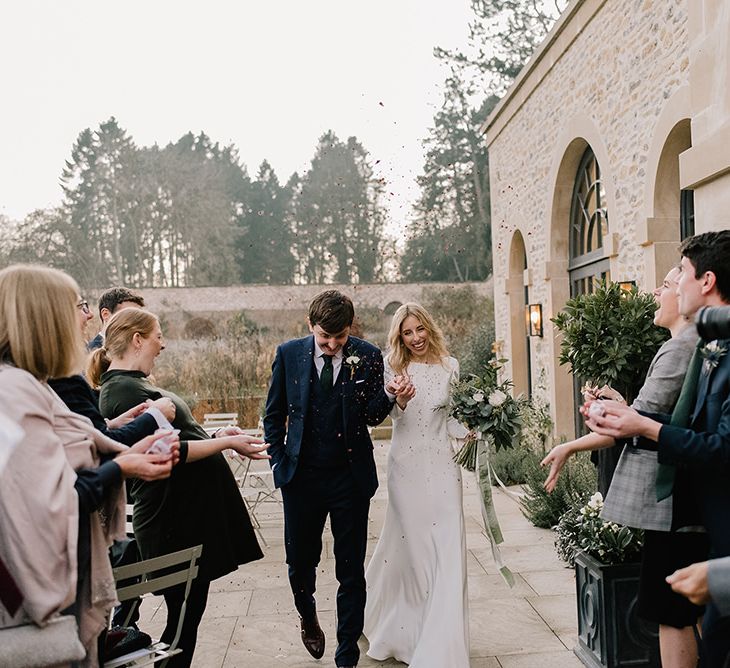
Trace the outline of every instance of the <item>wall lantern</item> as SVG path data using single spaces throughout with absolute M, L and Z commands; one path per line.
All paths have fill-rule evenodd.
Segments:
M 535 337 L 542 337 L 543 334 L 542 304 L 530 304 L 525 307 L 526 325 L 528 336 Z
M 618 283 L 620 288 L 622 292 L 627 292 L 627 293 L 631 292 L 636 289 L 637 285 L 635 280 L 631 280 L 629 281 L 622 281 Z

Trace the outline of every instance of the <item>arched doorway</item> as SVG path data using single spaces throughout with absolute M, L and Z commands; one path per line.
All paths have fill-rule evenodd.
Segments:
M 600 166 L 592 149 L 589 145 L 583 153 L 575 175 L 570 214 L 569 261 L 568 267 L 571 297 L 592 293 L 601 282 L 610 279 L 610 270 L 609 259 L 605 256 L 603 246 L 608 234 L 608 213 L 606 205 L 605 187 L 601 177 Z M 581 386 L 585 380 L 573 374 L 573 388 L 574 406 L 580 406 L 582 402 Z M 585 434 L 586 430 L 582 417 L 576 409 L 574 415 L 575 435 Z
M 694 234 L 694 191 L 689 189 L 682 190 L 680 183 L 680 157 L 692 147 L 691 100 L 689 86 L 682 86 L 666 102 L 657 120 L 647 155 L 644 190 L 645 214 L 637 229 L 637 239 L 644 249 L 644 289 L 651 289 L 660 283 L 669 269 L 676 264 L 678 243 L 683 239 Z
M 679 155 L 691 147 L 691 124 L 689 119 L 683 119 L 674 126 L 665 139 L 657 165 L 652 200 L 652 226 L 647 232 L 647 245 L 651 244 L 651 264 L 654 271 L 652 276 L 647 277 L 654 283 L 646 287 L 651 288 L 660 283 L 663 277 L 677 262 L 677 248 L 680 241 L 694 234 L 694 190 L 680 188 Z
M 548 388 L 556 435 L 571 438 L 575 435 L 577 407 L 573 398 L 573 378 L 568 366 L 560 364 L 561 336 L 549 319 L 563 309 L 567 301 L 575 291 L 587 287 L 586 275 L 597 269 L 608 272 L 616 247 L 602 222 L 593 217 L 593 230 L 586 229 L 581 252 L 580 229 L 576 230 L 577 238 L 573 238 L 574 199 L 579 189 L 578 174 L 585 174 L 588 186 L 595 183 L 596 178 L 590 178 L 587 154 L 589 148 L 598 168 L 601 184 L 606 183 L 605 191 L 599 188 L 600 209 L 607 212 L 615 209 L 615 184 L 611 177 L 611 165 L 608 152 L 599 130 L 592 118 L 582 113 L 571 117 L 566 124 L 565 132 L 557 139 L 551 173 L 554 186 L 548 206 L 550 221 L 548 236 L 548 261 L 543 269 L 547 288 L 547 304 L 546 333 L 542 344 L 547 347 L 550 363 L 548 369 L 551 377 Z M 584 187 L 583 208 L 590 211 L 592 198 L 586 196 L 591 189 Z M 602 248 L 597 251 L 598 242 L 595 237 L 600 231 Z
M 508 280 L 510 323 L 510 352 L 515 396 L 522 394 L 529 397 L 532 391 L 531 382 L 531 361 L 530 342 L 524 316 L 526 306 L 529 302 L 529 286 L 525 285 L 525 271 L 528 265 L 524 238 L 519 230 L 514 233 L 510 246 L 509 259 L 509 273 Z

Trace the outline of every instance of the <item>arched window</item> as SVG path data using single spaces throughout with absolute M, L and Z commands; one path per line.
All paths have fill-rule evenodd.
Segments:
M 390 316 L 394 315 L 395 311 L 403 304 L 398 301 L 393 301 L 388 303 L 385 307 L 383 311 L 385 315 Z
M 608 234 L 608 213 L 606 207 L 605 189 L 601 179 L 600 167 L 592 150 L 589 146 L 581 158 L 575 179 L 571 204 L 570 225 L 569 269 L 571 285 L 571 296 L 592 292 L 595 286 L 600 280 L 609 278 L 609 261 L 604 256 L 603 248 L 604 240 Z
M 593 292 L 595 288 L 601 281 L 610 279 L 609 259 L 604 257 L 603 244 L 608 235 L 608 215 L 604 184 L 602 183 L 600 167 L 592 149 L 588 147 L 581 158 L 574 182 L 570 216 L 569 265 L 570 293 L 572 297 Z M 585 434 L 587 430 L 577 407 L 582 404 L 582 396 L 580 390 L 584 380 L 574 374 L 573 379 L 574 405 L 576 406 L 574 421 L 576 437 Z

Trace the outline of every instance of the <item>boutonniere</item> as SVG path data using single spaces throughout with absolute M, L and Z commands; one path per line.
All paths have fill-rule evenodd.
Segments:
M 361 362 L 361 358 L 352 350 L 346 351 L 345 364 L 350 367 L 350 379 L 354 378 L 355 373 Z
M 714 340 L 704 345 L 701 349 L 701 354 L 704 360 L 703 364 L 704 370 L 708 373 L 717 367 L 721 359 L 728 351 L 727 347 L 722 345 L 716 340 Z

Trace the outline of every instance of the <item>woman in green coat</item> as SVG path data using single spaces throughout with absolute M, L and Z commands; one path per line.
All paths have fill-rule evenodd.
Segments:
M 198 627 L 205 608 L 210 582 L 236 570 L 240 565 L 263 557 L 237 484 L 221 451 L 230 449 L 255 460 L 268 458 L 262 441 L 243 434 L 235 427 L 223 428 L 212 439 L 194 419 L 187 404 L 175 394 L 161 389 L 148 380 L 156 358 L 164 348 L 161 328 L 157 317 L 143 309 L 125 309 L 115 314 L 107 328 L 104 346 L 92 354 L 88 372 L 90 383 L 101 388 L 100 409 L 105 418 L 112 418 L 148 399 L 170 398 L 177 407 L 173 426 L 180 431 L 180 460 L 168 480 L 152 482 L 133 481 L 129 490 L 134 504 L 133 527 L 142 556 L 146 559 L 200 544 L 203 548 L 198 575 L 187 601 L 184 624 L 179 644 L 183 652 L 172 659 L 168 666 L 176 668 L 190 665 L 195 647 Z M 164 591 L 168 611 L 167 624 L 161 640 L 170 644 L 174 637 L 183 601 L 184 586 L 180 585 Z

